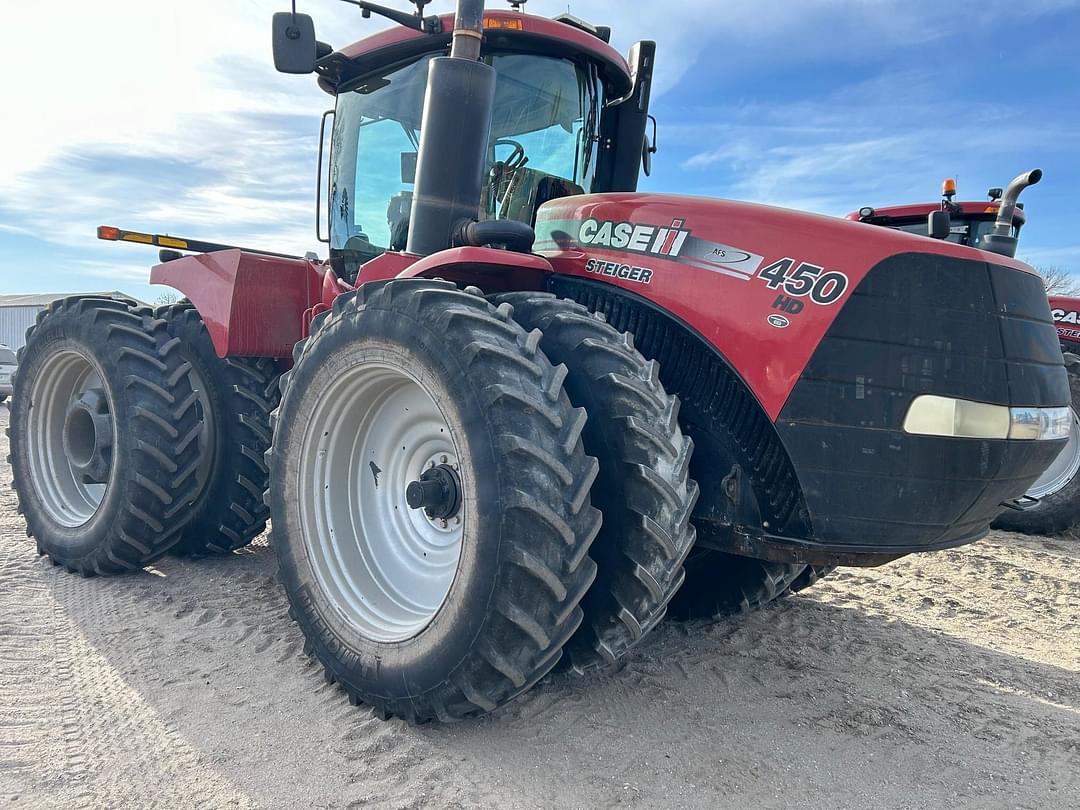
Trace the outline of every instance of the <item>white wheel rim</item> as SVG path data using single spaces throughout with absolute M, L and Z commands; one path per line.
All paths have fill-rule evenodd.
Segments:
M 1074 410 L 1071 431 L 1066 445 L 1050 465 L 1028 491 L 1027 495 L 1034 498 L 1045 498 L 1063 489 L 1076 475 L 1080 468 L 1080 422 Z
M 405 370 L 386 364 L 369 363 L 354 368 L 339 376 L 321 397 L 304 432 L 298 475 L 301 532 L 316 579 L 338 613 L 365 637 L 381 642 L 399 642 L 419 634 L 435 617 L 447 597 L 459 565 L 466 507 L 447 521 L 429 518 L 423 509 L 410 509 L 406 501 L 407 484 L 417 480 L 425 469 L 445 463 L 458 468 L 458 452 L 446 420 L 432 396 L 420 382 Z
M 31 393 L 32 406 L 29 412 L 29 429 L 28 468 L 35 490 L 50 518 L 59 525 L 74 528 L 84 525 L 94 516 L 104 497 L 108 484 L 85 484 L 76 474 L 69 461 L 64 444 L 64 428 L 68 409 L 87 389 L 104 388 L 101 372 L 89 358 L 74 350 L 65 350 L 50 356 L 37 374 Z M 115 447 L 115 427 L 113 441 Z

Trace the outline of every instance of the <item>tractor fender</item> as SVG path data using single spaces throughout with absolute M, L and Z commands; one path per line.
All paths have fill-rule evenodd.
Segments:
M 457 247 L 423 257 L 415 257 L 397 253 L 386 253 L 362 266 L 356 285 L 395 278 L 443 278 L 463 286 L 474 285 L 489 293 L 536 290 L 544 290 L 545 280 L 553 270 L 549 261 L 541 256 L 485 247 Z
M 307 260 L 272 257 L 235 249 L 188 256 L 157 265 L 151 269 L 151 283 L 168 285 L 178 290 L 192 302 L 205 322 L 216 352 L 220 357 L 235 356 L 291 358 L 293 345 L 304 337 L 312 317 L 331 304 L 336 296 L 348 289 L 326 265 Z

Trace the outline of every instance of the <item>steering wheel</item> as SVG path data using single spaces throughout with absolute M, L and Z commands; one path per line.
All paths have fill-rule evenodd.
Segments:
M 502 161 L 495 161 L 496 166 L 500 164 L 508 171 L 515 171 L 528 162 L 528 158 L 525 153 L 525 148 L 520 142 L 507 138 L 496 139 L 493 147 L 507 146 L 512 147 L 512 151 L 509 157 Z
M 513 186 L 516 173 L 527 164 L 529 159 L 522 144 L 509 138 L 502 138 L 495 141 L 493 148 L 504 147 L 511 147 L 513 152 L 504 160 L 495 160 L 490 169 L 490 197 L 497 215 L 499 203 L 507 197 Z

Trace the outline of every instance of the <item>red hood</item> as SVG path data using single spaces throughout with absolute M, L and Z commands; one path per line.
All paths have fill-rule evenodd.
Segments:
M 605 282 L 648 297 L 649 302 L 673 314 L 707 340 L 739 371 L 772 420 L 777 418 L 788 394 L 833 320 L 869 271 L 893 256 L 922 254 L 998 265 L 1029 273 L 1032 268 L 1020 261 L 959 245 L 864 223 L 741 202 L 650 193 L 575 195 L 546 203 L 538 210 L 536 251 L 551 262 L 555 272 Z M 781 289 L 771 271 L 806 274 L 803 281 Z M 829 280 L 819 291 L 812 279 Z M 777 306 L 791 306 L 779 317 Z

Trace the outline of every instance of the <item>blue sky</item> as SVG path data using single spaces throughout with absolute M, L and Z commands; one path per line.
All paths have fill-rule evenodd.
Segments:
M 658 40 L 658 81 L 653 103 L 661 149 L 645 189 L 749 200 L 839 215 L 862 206 L 936 199 L 942 177 L 958 176 L 961 198 L 982 199 L 985 190 L 1037 165 L 1046 178 L 1025 196 L 1029 218 L 1019 254 L 1035 265 L 1054 265 L 1080 275 L 1080 59 L 1080 0 L 960 3 L 878 0 L 696 0 L 674 3 L 586 0 L 569 3 L 573 14 L 615 28 L 615 44 L 624 52 L 637 38 Z M 95 226 L 106 224 L 300 253 L 316 249 L 313 208 L 318 115 L 332 104 L 309 77 L 284 77 L 273 72 L 269 43 L 269 15 L 288 6 L 287 0 L 189 0 L 183 3 L 148 3 L 143 0 L 54 0 L 5 8 L 5 29 L 18 32 L 0 51 L 6 123 L 0 129 L 0 293 L 120 289 L 152 301 L 159 291 L 145 283 L 154 250 L 95 241 Z M 299 10 L 313 14 L 320 37 L 340 47 L 383 26 L 332 0 L 298 0 Z M 567 10 L 566 2 L 530 0 L 529 12 L 549 15 Z

